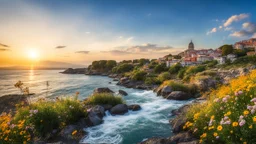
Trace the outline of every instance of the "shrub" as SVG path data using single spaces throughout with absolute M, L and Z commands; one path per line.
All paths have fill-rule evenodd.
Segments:
M 112 95 L 114 94 L 106 93 L 97 93 L 95 94 L 94 94 L 88 98 L 85 102 L 85 104 L 92 105 L 99 105 L 108 104 L 114 106 L 118 104 L 122 104 L 125 103 L 123 99 L 121 98 L 123 97 L 117 96 Z
M 145 82 L 145 84 L 151 85 L 152 84 L 159 84 L 162 82 L 160 81 L 155 77 L 146 77 Z
M 132 72 L 131 77 L 132 80 L 139 80 L 144 81 L 146 77 L 146 74 L 148 74 L 144 71 L 140 70 L 136 70 Z
M 82 117 L 86 117 L 86 112 L 80 102 L 74 99 L 66 98 L 68 99 L 62 99 L 55 101 L 57 102 L 51 101 L 41 100 L 30 105 L 26 107 L 22 107 L 17 110 L 17 114 L 14 117 L 14 121 L 16 122 L 24 120 L 26 121 L 26 125 L 30 127 L 34 127 L 36 135 L 39 136 L 45 137 L 46 135 L 54 129 L 73 123 L 77 121 Z
M 167 80 L 169 81 L 164 81 L 162 85 L 159 87 L 167 86 L 167 85 L 171 87 L 173 91 L 182 91 L 192 94 L 196 94 L 197 92 L 197 87 L 194 85 L 183 84 L 179 82 L 171 81 L 173 80 Z
M 217 72 L 216 71 L 206 70 L 207 71 L 200 72 L 195 75 L 199 76 L 216 76 L 217 74 Z
M 178 64 L 173 65 L 169 68 L 169 72 L 172 74 L 176 74 L 183 68 L 181 64 L 180 63 L 176 63 Z
M 161 83 L 162 82 L 171 78 L 171 76 L 169 72 L 164 72 L 158 75 L 158 79 Z
M 131 64 L 123 63 L 117 66 L 112 69 L 112 72 L 117 73 L 123 73 L 127 72 L 132 71 L 133 67 L 133 65 Z
M 188 129 L 195 132 L 193 133 L 199 138 L 201 143 L 256 143 L 256 118 L 255 114 L 256 108 L 256 97 L 255 93 L 256 89 L 256 72 L 254 69 L 249 75 L 245 76 L 241 76 L 238 78 L 230 81 L 229 85 L 224 85 L 213 91 L 209 95 L 208 99 L 205 103 L 197 104 L 192 106 L 187 113 L 187 123 L 183 127 L 184 129 Z
M 181 69 L 178 73 L 177 77 L 181 79 L 184 77 L 187 67 L 185 67 Z
M 156 73 L 160 73 L 165 71 L 166 69 L 166 68 L 165 64 L 160 64 L 162 65 L 158 65 L 154 67 L 154 72 Z

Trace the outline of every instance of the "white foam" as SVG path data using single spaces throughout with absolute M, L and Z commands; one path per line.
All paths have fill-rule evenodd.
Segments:
M 148 123 L 149 121 L 155 124 L 164 124 L 168 125 L 168 116 L 163 114 L 162 115 L 162 111 L 172 109 L 179 107 L 185 103 L 187 102 L 184 102 L 174 101 L 163 99 L 162 97 L 158 97 L 151 91 L 139 91 L 141 92 L 136 92 L 129 94 L 134 98 L 135 98 L 139 100 L 143 100 L 145 102 L 141 102 L 140 105 L 143 108 L 139 111 L 129 111 L 127 114 L 119 116 L 113 116 L 108 113 L 110 112 L 106 112 L 106 116 L 104 118 L 104 122 L 103 124 L 85 129 L 89 134 L 86 138 L 81 141 L 84 143 L 122 143 L 123 138 L 122 134 L 131 132 L 134 130 L 139 130 L 149 126 Z

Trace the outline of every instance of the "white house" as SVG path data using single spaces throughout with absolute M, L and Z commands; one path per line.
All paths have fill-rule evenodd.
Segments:
M 232 63 L 235 59 L 236 61 L 236 55 L 232 54 L 228 54 L 227 57 L 228 60 L 231 60 Z

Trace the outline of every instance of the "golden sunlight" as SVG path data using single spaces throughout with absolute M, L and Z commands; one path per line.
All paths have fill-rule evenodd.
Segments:
M 30 59 L 35 59 L 39 58 L 39 54 L 38 53 L 35 49 L 31 49 L 31 51 L 30 49 L 28 55 Z

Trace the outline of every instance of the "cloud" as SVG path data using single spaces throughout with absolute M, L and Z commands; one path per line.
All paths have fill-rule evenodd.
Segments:
M 102 51 L 100 52 L 106 53 L 117 54 L 121 55 L 132 54 L 141 54 L 158 53 L 163 53 L 167 52 L 167 53 L 171 51 L 169 50 L 173 50 L 173 47 L 169 46 L 157 46 L 156 44 L 152 44 L 148 43 L 146 44 L 130 46 L 123 46 L 115 47 L 115 50 L 106 51 Z
M 209 34 L 217 32 L 217 28 L 213 28 L 212 30 L 207 32 L 206 34 L 209 35 Z
M 77 51 L 74 53 L 86 54 L 90 53 L 88 52 L 90 51 Z
M 10 46 L 0 43 L 0 47 L 8 47 Z
M 92 32 L 86 32 L 86 34 L 90 34 Z
M 127 40 L 127 42 L 129 42 L 133 40 L 135 38 L 133 37 L 129 37 Z
M 249 22 L 245 22 L 247 23 L 243 23 L 242 28 L 242 30 L 233 32 L 234 33 L 230 34 L 230 36 L 237 37 L 254 37 L 254 36 L 256 33 L 256 24 Z
M 224 31 L 228 31 L 232 30 L 232 27 L 226 27 L 225 26 Z
M 10 49 L 4 48 L 0 48 L 0 51 L 10 51 Z
M 67 48 L 65 47 L 67 46 L 58 46 L 54 48 L 58 49 Z
M 241 20 L 249 17 L 249 14 L 242 13 L 244 14 L 234 15 L 232 16 L 226 20 L 223 26 L 226 27 L 230 25 L 234 22 L 237 22 Z
M 224 27 L 220 26 L 219 25 L 219 29 L 222 29 Z
M 256 38 L 256 33 L 254 33 L 252 37 L 252 38 Z

